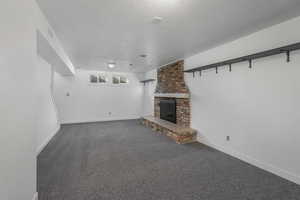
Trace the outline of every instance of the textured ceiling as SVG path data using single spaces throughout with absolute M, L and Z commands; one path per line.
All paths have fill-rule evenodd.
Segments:
M 295 0 L 36 0 L 46 15 L 76 67 L 95 70 L 109 70 L 106 63 L 113 61 L 117 63 L 115 71 L 131 71 L 142 72 L 178 60 L 223 43 L 272 25 L 300 15 L 300 0 Z M 153 25 L 152 21 L 155 16 L 163 17 L 163 22 Z M 140 54 L 147 54 L 147 58 L 140 58 Z M 133 66 L 129 66 L 132 62 Z

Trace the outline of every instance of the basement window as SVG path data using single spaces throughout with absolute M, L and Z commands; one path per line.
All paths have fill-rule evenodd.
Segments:
M 108 79 L 106 75 L 100 74 L 101 75 L 97 74 L 91 74 L 90 77 L 90 83 L 94 84 L 101 83 L 99 84 L 103 83 L 107 83 L 108 81 Z
M 90 83 L 98 83 L 98 77 L 95 75 L 90 75 Z
M 99 75 L 99 83 L 106 83 L 108 80 L 106 76 L 104 75 Z
M 128 78 L 124 76 L 120 76 L 120 83 L 128 83 Z
M 113 84 L 119 84 L 120 82 L 120 77 L 118 76 L 113 76 L 112 80 Z
M 127 84 L 129 81 L 127 77 L 125 76 L 118 76 L 114 75 L 112 79 L 113 84 Z

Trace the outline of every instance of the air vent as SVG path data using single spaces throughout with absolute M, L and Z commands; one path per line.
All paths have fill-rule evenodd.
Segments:
M 148 56 L 145 54 L 141 54 L 140 57 L 142 58 L 146 58 Z

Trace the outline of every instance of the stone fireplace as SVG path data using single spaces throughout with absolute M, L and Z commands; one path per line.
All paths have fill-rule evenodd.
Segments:
M 184 79 L 184 61 L 178 61 L 178 62 L 165 66 L 157 70 L 157 84 L 154 96 L 154 116 L 144 117 L 143 123 L 148 126 L 149 126 L 155 130 L 163 133 L 167 133 L 167 135 L 172 137 L 178 143 L 187 143 L 195 141 L 196 131 L 190 128 L 190 95 L 189 90 L 186 85 Z

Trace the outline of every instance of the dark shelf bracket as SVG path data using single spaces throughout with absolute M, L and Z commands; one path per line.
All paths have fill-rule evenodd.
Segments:
M 300 49 L 300 43 L 296 43 L 294 44 L 293 44 L 277 48 L 257 53 L 232 59 L 227 60 L 220 62 L 207 65 L 198 67 L 183 71 L 186 73 L 191 73 L 195 74 L 195 72 L 199 71 L 200 73 L 204 70 L 215 68 L 217 74 L 218 72 L 218 67 L 227 65 L 229 66 L 229 70 L 231 73 L 232 69 L 232 64 L 234 64 L 247 61 L 249 62 L 249 68 L 252 68 L 252 62 L 253 60 L 271 56 L 280 54 L 285 53 L 287 58 L 287 62 L 290 62 L 290 52 L 295 51 Z
M 290 51 L 286 51 L 287 58 L 287 62 L 290 62 Z
M 146 83 L 155 81 L 155 79 L 148 79 L 140 81 L 140 82 L 144 84 L 145 87 Z

